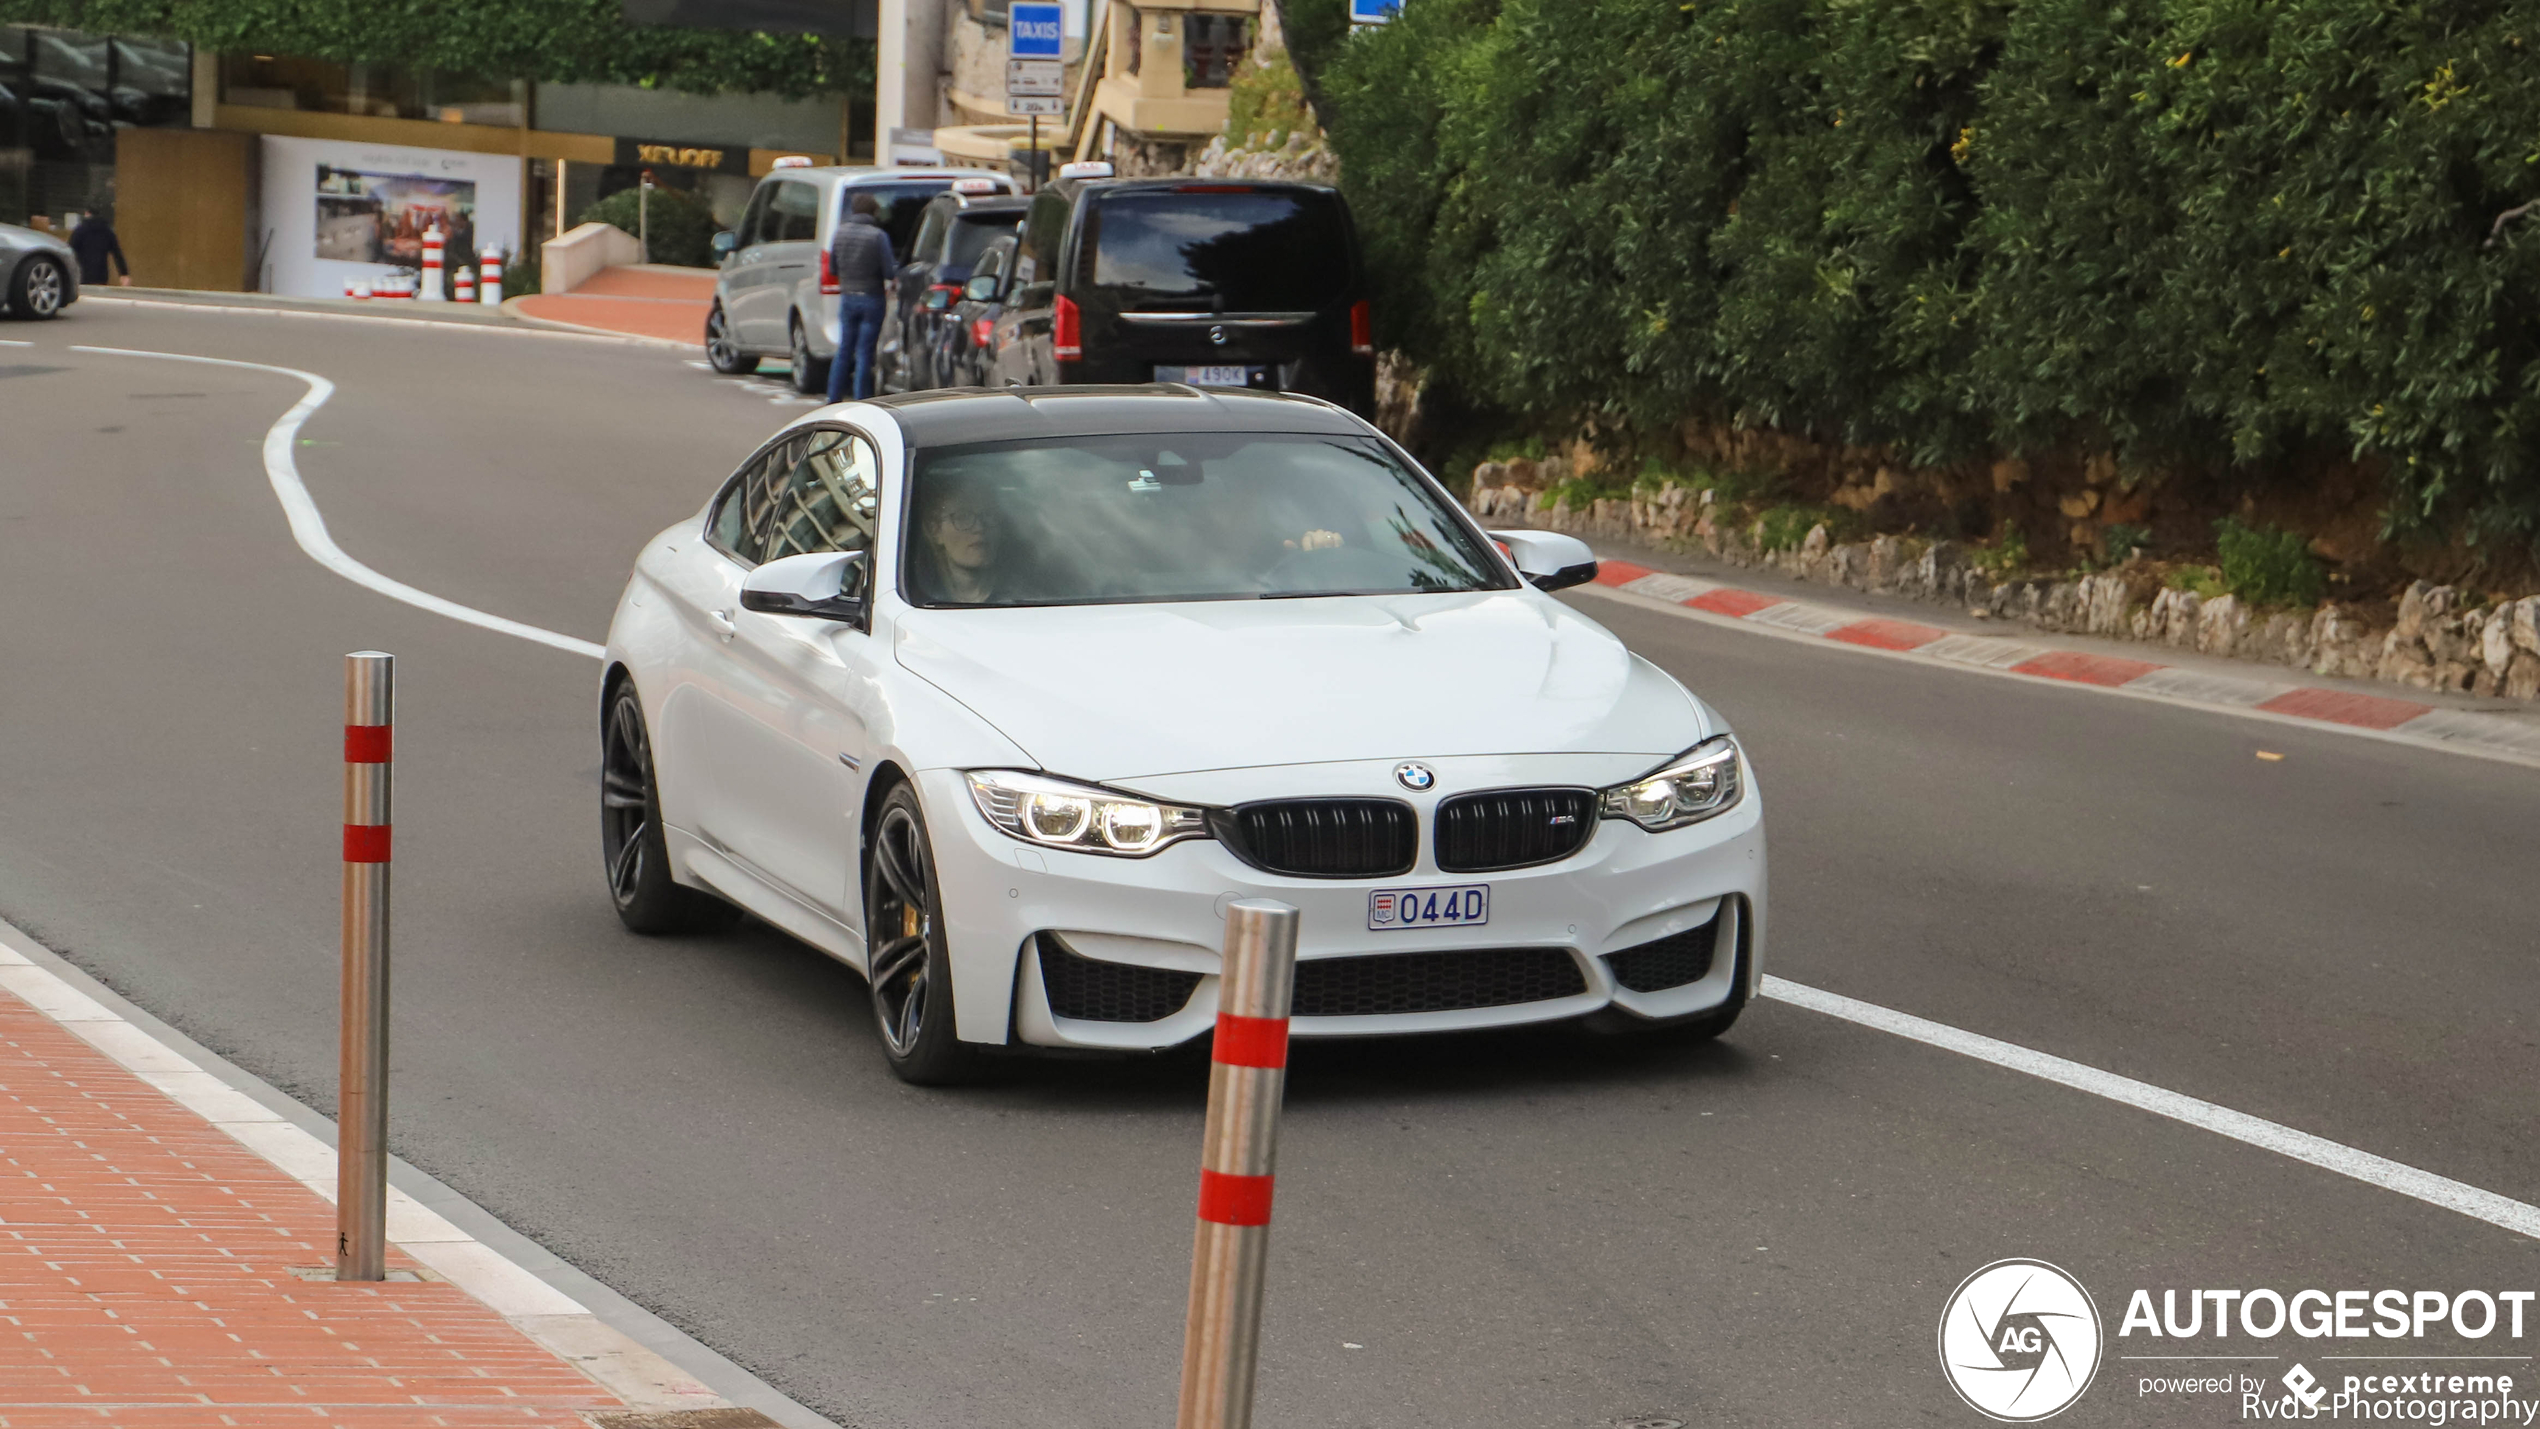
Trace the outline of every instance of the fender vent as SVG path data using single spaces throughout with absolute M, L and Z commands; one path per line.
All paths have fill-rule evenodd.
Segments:
M 1201 974 L 1087 959 L 1068 949 L 1049 933 L 1040 933 L 1035 939 L 1044 987 L 1053 1016 L 1076 1020 L 1123 1023 L 1142 1023 L 1163 1020 L 1184 1008 L 1201 979 Z

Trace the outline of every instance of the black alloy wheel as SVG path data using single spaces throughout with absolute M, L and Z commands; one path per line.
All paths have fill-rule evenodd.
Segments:
M 46 320 L 56 317 L 67 302 L 68 282 L 66 270 L 51 256 L 39 254 L 25 260 L 14 275 L 7 296 L 9 309 L 19 317 L 31 320 Z
M 872 835 L 865 898 L 868 981 L 886 1060 L 896 1076 L 915 1085 L 946 1085 L 971 1079 L 978 1072 L 979 1054 L 956 1037 L 953 996 L 936 872 L 922 810 L 912 786 L 901 784 L 886 797 Z
M 718 373 L 725 375 L 744 375 L 757 371 L 759 358 L 742 352 L 730 330 L 724 311 L 718 302 L 710 311 L 706 324 L 705 345 L 710 366 Z
M 810 352 L 806 330 L 800 320 L 791 323 L 790 338 L 791 384 L 798 394 L 824 397 L 827 389 L 828 364 L 813 357 Z
M 646 725 L 633 683 L 620 683 L 611 697 L 604 717 L 601 799 L 604 870 L 614 906 L 628 928 L 642 935 L 718 931 L 738 925 L 740 910 L 708 894 L 678 885 L 671 876 Z

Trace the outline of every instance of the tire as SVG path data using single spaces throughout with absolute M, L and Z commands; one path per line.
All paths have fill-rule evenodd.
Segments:
M 739 924 L 742 911 L 709 894 L 677 884 L 671 875 L 647 730 L 634 684 L 625 680 L 611 694 L 603 720 L 601 802 L 604 875 L 617 913 L 630 930 L 645 935 L 725 931 Z
M 71 289 L 68 273 L 57 260 L 50 255 L 39 253 L 24 260 L 11 277 L 6 294 L 7 306 L 15 316 L 28 320 L 49 320 L 57 316 L 69 300 Z
M 796 319 L 790 326 L 790 346 L 793 388 L 798 394 L 826 397 L 829 363 L 813 357 L 809 352 L 807 334 L 800 320 Z
M 708 361 L 713 370 L 722 375 L 745 375 L 755 372 L 759 367 L 760 359 L 742 352 L 729 330 L 724 312 L 718 303 L 711 309 L 707 320 L 705 343 Z
M 940 891 L 922 809 L 913 788 L 904 782 L 887 794 L 875 825 L 865 882 L 866 964 L 880 1039 L 889 1069 L 904 1082 L 924 1086 L 952 1085 L 977 1078 L 982 1054 L 957 1038 Z

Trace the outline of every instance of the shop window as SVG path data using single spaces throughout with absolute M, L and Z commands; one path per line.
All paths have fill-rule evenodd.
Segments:
M 1184 85 L 1186 89 L 1228 88 L 1236 67 L 1249 48 L 1247 20 L 1244 16 L 1195 12 L 1183 16 Z
M 42 214 L 58 226 L 72 213 L 112 209 L 116 128 L 190 124 L 191 54 L 183 45 L 49 28 L 0 27 L 0 221 L 17 222 Z
M 526 86 L 521 82 L 398 64 L 342 63 L 288 56 L 247 54 L 222 56 L 222 102 L 232 105 L 518 128 L 527 118 Z

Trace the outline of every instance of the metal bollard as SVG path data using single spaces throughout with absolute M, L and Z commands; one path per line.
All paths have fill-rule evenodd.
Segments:
M 1292 905 L 1248 898 L 1229 905 L 1203 1155 L 1177 1429 L 1247 1429 L 1251 1422 L 1279 1117 L 1283 1092 L 1299 913 Z
M 366 650 L 346 656 L 345 689 L 341 1038 L 338 1113 L 337 1280 L 376 1281 L 385 1279 L 385 1226 L 390 920 L 391 783 L 394 716 L 394 656 Z

